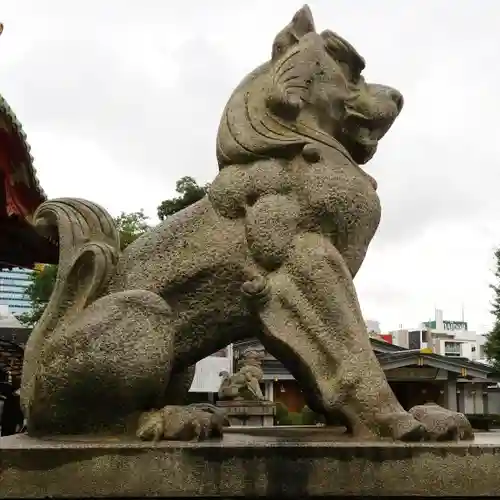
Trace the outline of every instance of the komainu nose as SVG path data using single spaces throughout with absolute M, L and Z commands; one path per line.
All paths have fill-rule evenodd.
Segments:
M 396 106 L 398 114 L 403 107 L 404 101 L 402 94 L 397 90 L 391 87 L 383 85 L 377 84 L 369 84 L 368 88 L 369 88 L 370 93 L 380 104 L 387 103 L 387 99 L 390 99 Z

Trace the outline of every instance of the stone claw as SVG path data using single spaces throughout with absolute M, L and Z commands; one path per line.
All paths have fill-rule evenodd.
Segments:
M 379 425 L 381 437 L 390 437 L 397 441 L 414 442 L 428 441 L 430 438 L 429 434 L 425 426 L 410 414 L 406 412 L 399 413 L 389 413 L 377 418 Z

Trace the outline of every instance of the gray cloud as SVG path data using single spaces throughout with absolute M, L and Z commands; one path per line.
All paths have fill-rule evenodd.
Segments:
M 215 133 L 226 95 L 231 89 L 220 75 L 224 75 L 225 60 L 215 51 L 205 48 L 205 58 L 200 60 L 193 54 L 200 43 L 195 40 L 185 43 L 174 55 L 181 69 L 172 82 L 156 84 L 139 73 L 131 72 L 113 56 L 112 52 L 89 40 L 88 43 L 69 41 L 64 45 L 40 44 L 29 59 L 25 59 L 16 67 L 10 68 L 12 73 L 18 75 L 13 100 L 22 101 L 27 124 L 36 127 L 46 126 L 94 139 L 124 167 L 133 170 L 140 166 L 153 175 L 174 174 L 192 169 L 195 175 L 203 174 L 209 164 L 215 165 L 214 149 Z M 217 72 L 209 63 L 216 62 Z M 30 67 L 30 72 L 22 71 L 23 67 Z

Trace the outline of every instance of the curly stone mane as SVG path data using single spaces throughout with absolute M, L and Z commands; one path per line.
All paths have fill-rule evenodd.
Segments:
M 344 89 L 337 83 L 340 65 L 347 65 L 358 77 L 364 68 L 364 61 L 349 43 L 336 34 L 328 30 L 320 34 L 316 34 L 310 10 L 306 8 L 298 12 L 290 24 L 277 35 L 274 41 L 272 59 L 254 70 L 240 83 L 231 96 L 224 110 L 217 134 L 217 157 L 220 169 L 233 164 L 244 164 L 265 158 L 293 156 L 307 144 L 318 142 L 341 151 L 351 159 L 349 154 L 330 130 L 323 130 L 320 124 L 311 127 L 310 115 L 306 110 L 316 111 L 317 107 L 325 104 L 323 95 L 319 98 L 317 94 L 325 91 L 321 86 L 325 83 L 336 86 L 335 92 L 327 97 L 337 105 L 337 130 L 341 130 L 341 124 L 348 116 L 359 115 L 363 112 L 355 109 L 360 89 L 355 85 L 348 86 Z

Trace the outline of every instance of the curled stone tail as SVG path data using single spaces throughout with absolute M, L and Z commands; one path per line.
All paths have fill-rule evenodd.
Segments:
M 105 289 L 108 281 L 115 268 L 120 246 L 119 235 L 112 218 L 103 208 L 91 202 L 80 199 L 62 198 L 43 203 L 35 212 L 33 222 L 36 229 L 45 236 L 51 238 L 59 238 L 59 262 L 55 286 L 49 302 L 42 316 L 34 328 L 26 345 L 24 359 L 21 387 L 21 402 L 27 418 L 34 393 L 36 378 L 40 370 L 40 355 L 46 341 L 63 323 L 67 324 L 77 315 L 101 295 Z

